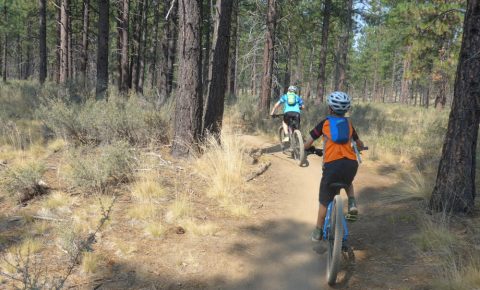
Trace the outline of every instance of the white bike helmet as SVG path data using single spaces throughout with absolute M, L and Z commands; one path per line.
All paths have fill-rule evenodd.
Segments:
M 330 94 L 327 98 L 327 102 L 330 108 L 337 114 L 343 115 L 344 114 L 350 109 L 351 105 L 351 100 L 348 94 L 339 91 L 335 91 Z
M 296 93 L 298 89 L 297 88 L 296 86 L 289 86 L 288 90 L 289 92 L 293 92 Z

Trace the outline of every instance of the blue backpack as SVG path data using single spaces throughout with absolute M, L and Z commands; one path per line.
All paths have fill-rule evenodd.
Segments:
M 350 127 L 349 120 L 345 117 L 328 116 L 327 119 L 329 120 L 330 128 L 330 135 L 332 136 L 326 136 L 335 143 L 342 144 L 346 144 L 350 139 Z

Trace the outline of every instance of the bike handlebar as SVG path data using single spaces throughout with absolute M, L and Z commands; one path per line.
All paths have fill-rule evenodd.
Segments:
M 304 151 L 308 154 L 306 155 L 315 154 L 321 157 L 322 155 L 323 157 L 323 149 L 318 149 L 313 146 L 308 149 L 307 149 Z M 365 151 L 369 149 L 368 146 L 364 146 L 366 147 L 358 148 L 359 151 Z

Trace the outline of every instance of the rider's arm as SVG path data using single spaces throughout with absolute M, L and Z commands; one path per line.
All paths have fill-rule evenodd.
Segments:
M 309 149 L 312 145 L 315 140 L 312 140 L 314 139 L 310 136 L 309 136 L 304 144 L 304 149 Z
M 355 129 L 355 128 L 351 127 L 353 128 L 352 138 L 356 143 L 357 147 L 362 148 L 364 147 L 364 143 L 360 140 L 358 135 Z
M 301 110 L 304 110 L 305 109 L 305 105 L 302 98 L 301 97 L 297 97 L 299 98 L 299 105 L 301 106 L 299 106 Z
M 304 148 L 307 149 L 311 147 L 314 141 L 322 136 L 323 134 L 322 130 L 324 125 L 325 120 L 322 120 L 314 129 L 310 131 L 310 135 L 307 140 L 304 144 Z
M 281 102 L 279 100 L 274 106 L 271 111 L 270 115 L 273 115 L 277 108 L 280 106 Z

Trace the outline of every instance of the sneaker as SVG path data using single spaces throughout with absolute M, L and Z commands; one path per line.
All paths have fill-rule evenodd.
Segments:
M 358 209 L 356 205 L 356 202 L 354 198 L 349 198 L 348 203 L 348 214 L 351 215 L 358 215 Z
M 322 229 L 321 229 L 317 227 L 312 231 L 311 236 L 312 241 L 317 242 L 321 240 L 322 238 Z
M 288 142 L 289 142 L 289 137 L 288 136 L 284 137 L 285 138 L 281 141 L 285 143 Z

